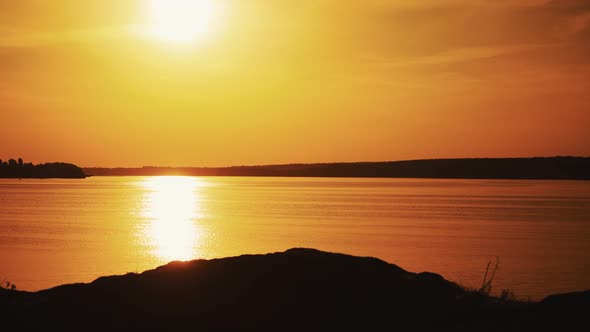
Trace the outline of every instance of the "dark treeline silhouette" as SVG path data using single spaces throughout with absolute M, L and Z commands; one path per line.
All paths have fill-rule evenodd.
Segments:
M 84 168 L 86 174 L 99 176 L 152 175 L 182 175 L 205 176 L 281 176 L 304 177 L 373 177 L 396 178 L 454 178 L 477 179 L 557 179 L 590 180 L 590 157 L 566 157 L 558 156 L 556 157 L 509 158 L 438 159 L 385 162 L 333 163 L 313 164 L 299 164 L 252 166 L 242 166 L 215 168 L 193 167 L 154 167 L 132 168 Z
M 11 159 L 7 161 L 2 161 L 0 158 L 0 178 L 85 178 L 86 176 L 82 169 L 75 165 L 66 163 L 48 163 L 35 165 L 32 163 L 24 163 L 21 157 L 17 160 Z
M 89 284 L 72 284 L 32 293 L 0 289 L 0 310 L 4 326 L 14 326 L 16 330 L 103 331 L 153 331 L 187 330 L 210 331 L 533 331 L 588 331 L 587 311 L 590 306 L 590 291 L 550 296 L 538 302 L 520 302 L 507 297 L 492 297 L 477 291 L 470 291 L 434 273 L 411 273 L 393 264 L 369 257 L 358 257 L 303 248 L 296 248 L 278 253 L 172 263 L 144 273 L 100 278 Z

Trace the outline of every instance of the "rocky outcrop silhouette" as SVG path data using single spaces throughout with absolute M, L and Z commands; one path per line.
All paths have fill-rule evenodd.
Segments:
M 99 278 L 90 284 L 72 284 L 32 293 L 3 290 L 0 294 L 0 307 L 4 326 L 17 326 L 21 329 L 96 330 L 160 330 L 184 329 L 204 331 L 219 330 L 294 331 L 339 330 L 376 331 L 386 330 L 407 331 L 587 331 L 585 311 L 590 305 L 590 292 L 559 295 L 537 302 L 524 302 L 504 300 L 468 290 L 433 273 L 411 273 L 395 265 L 370 257 L 359 257 L 304 248 L 294 248 L 284 252 L 185 262 L 174 262 L 143 273 Z

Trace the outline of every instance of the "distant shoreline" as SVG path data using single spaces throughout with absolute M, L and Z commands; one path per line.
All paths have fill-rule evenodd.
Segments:
M 440 179 L 494 179 L 547 180 L 590 180 L 590 157 L 560 157 L 506 158 L 435 159 L 382 162 L 322 163 L 310 164 L 295 164 L 221 167 L 154 167 L 128 168 L 110 168 L 88 167 L 82 169 L 89 176 L 156 176 L 163 175 L 196 176 L 242 176 L 265 177 L 328 177 L 336 178 L 340 177 L 361 178 L 417 178 Z
M 34 164 L 30 163 L 25 163 L 20 157 L 18 160 L 12 159 L 5 161 L 0 160 L 0 178 L 11 179 L 50 179 L 54 178 L 67 179 L 82 179 L 88 177 L 81 168 L 73 164 L 57 162 L 57 163 Z

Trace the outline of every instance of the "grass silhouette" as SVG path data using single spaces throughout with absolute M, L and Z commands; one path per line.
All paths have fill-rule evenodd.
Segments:
M 478 291 L 482 294 L 488 296 L 489 296 L 492 290 L 492 284 L 497 270 L 499 266 L 499 257 L 496 257 L 496 261 L 495 262 L 489 261 L 487 265 L 483 280 L 482 285 Z M 492 270 L 490 274 L 490 271 L 490 267 L 492 267 Z M 504 295 L 504 291 L 502 291 L 502 295 Z M 488 277 L 489 274 L 489 279 Z
M 5 279 L 3 279 L 0 283 L 0 288 L 11 290 L 13 290 L 13 291 L 17 289 L 16 285 Z

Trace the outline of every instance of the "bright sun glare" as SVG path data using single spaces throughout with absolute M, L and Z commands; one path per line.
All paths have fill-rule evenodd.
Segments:
M 205 183 L 192 177 L 152 177 L 142 185 L 148 190 L 142 214 L 149 222 L 144 234 L 154 249 L 154 253 L 164 261 L 177 260 L 186 260 L 194 258 L 195 250 L 201 235 L 196 222 L 201 217 L 200 204 L 200 191 Z
M 150 32 L 153 37 L 161 41 L 177 43 L 192 43 L 210 37 L 214 31 L 219 19 L 219 6 L 215 0 L 149 0 L 151 21 Z

